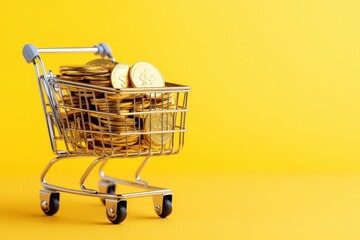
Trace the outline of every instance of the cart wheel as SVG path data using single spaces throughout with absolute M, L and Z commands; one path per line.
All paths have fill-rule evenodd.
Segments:
M 57 213 L 59 209 L 59 193 L 52 193 L 50 194 L 49 203 L 45 200 L 41 201 L 41 206 L 42 210 L 46 215 L 51 216 Z
M 107 217 L 111 223 L 112 222 L 114 224 L 118 224 L 124 221 L 127 215 L 126 205 L 127 205 L 126 201 L 118 201 L 115 203 L 116 207 L 116 211 L 114 211 L 114 209 L 110 207 L 107 207 L 106 210 Z
M 100 181 L 99 184 L 99 189 L 101 193 L 115 194 L 116 190 L 116 184 L 114 183 L 108 182 L 104 182 Z M 100 198 L 101 202 L 105 205 L 105 198 Z
M 170 195 L 168 196 L 164 196 L 163 201 L 161 214 L 158 213 L 158 211 L 156 211 L 159 217 L 160 216 L 162 218 L 166 218 L 168 216 L 172 213 L 172 196 Z

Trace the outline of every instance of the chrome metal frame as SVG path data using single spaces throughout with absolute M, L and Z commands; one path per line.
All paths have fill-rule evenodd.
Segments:
M 130 88 L 118 90 L 110 88 L 62 80 L 56 77 L 51 71 L 47 73 L 43 62 L 38 53 L 32 60 L 34 66 L 44 114 L 47 125 L 52 151 L 57 156 L 49 162 L 43 171 L 40 178 L 44 190 L 41 191 L 42 207 L 46 207 L 49 192 L 63 192 L 106 199 L 111 203 L 111 199 L 123 200 L 140 197 L 153 196 L 154 206 L 157 210 L 161 206 L 162 196 L 171 195 L 171 190 L 164 188 L 153 186 L 141 179 L 141 173 L 151 157 L 163 155 L 176 154 L 183 148 L 186 118 L 189 87 L 168 83 L 165 87 L 157 88 Z M 71 189 L 48 183 L 46 177 L 50 169 L 60 160 L 76 158 L 77 157 L 96 157 L 80 177 L 80 189 Z M 131 181 L 108 176 L 104 170 L 107 162 L 111 159 L 129 157 L 141 157 L 145 157 L 135 173 L 135 180 Z M 117 194 L 104 193 L 94 189 L 90 189 L 85 186 L 85 181 L 94 168 L 100 164 L 99 175 L 102 182 L 110 182 L 116 184 L 123 184 L 143 189 L 143 191 Z M 85 127 L 90 114 L 97 115 L 100 123 L 100 114 L 109 117 L 123 117 L 125 121 L 125 131 L 115 133 L 111 130 L 103 130 L 100 124 L 100 129 Z M 126 117 L 139 118 L 143 116 L 152 118 L 155 114 L 161 114 L 162 118 L 161 129 L 147 131 L 134 124 L 133 131 L 127 131 Z M 120 106 L 118 111 L 113 112 L 109 110 L 108 98 L 126 95 L 135 102 L 133 111 L 123 112 Z M 96 53 L 100 50 L 96 46 L 91 48 L 59 48 L 37 49 L 39 53 L 88 52 Z M 92 93 L 91 97 L 84 96 L 85 101 L 84 106 L 75 106 L 70 93 L 70 104 L 64 104 L 64 92 L 75 91 L 80 97 L 82 93 Z M 124 150 L 118 151 L 111 142 L 110 150 L 105 148 L 104 136 L 112 138 L 119 137 L 126 139 Z M 139 137 L 138 149 L 130 151 L 127 139 L 132 136 Z M 102 100 L 106 102 L 106 110 L 99 110 L 96 105 L 89 107 L 90 100 L 94 102 Z M 167 119 L 170 113 L 173 117 L 172 129 L 164 129 L 164 114 Z M 159 147 L 152 144 L 152 137 L 156 134 L 161 135 L 163 144 Z M 141 147 L 141 140 L 145 135 L 150 136 L 149 145 L 146 150 Z M 73 113 L 79 126 L 69 125 L 68 112 Z M 101 137 L 100 143 L 100 151 L 96 150 L 94 138 L 96 134 Z M 164 134 L 170 133 L 172 137 L 170 143 L 164 144 Z M 58 149 L 58 143 L 65 144 L 65 149 Z M 169 102 L 170 94 L 174 99 L 172 107 Z M 140 104 L 141 110 L 135 108 L 135 104 Z M 103 99 L 96 98 L 98 94 L 103 95 Z M 75 111 L 79 112 L 79 118 L 75 116 Z M 76 142 L 81 142 L 82 146 L 77 146 Z M 115 59 L 108 54 L 110 61 Z M 145 109 L 145 102 L 150 105 Z M 151 96 L 146 99 L 144 95 Z M 137 98 L 138 94 L 142 96 Z

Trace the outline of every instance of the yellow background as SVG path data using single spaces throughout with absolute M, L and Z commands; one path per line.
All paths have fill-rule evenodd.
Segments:
M 0 179 L 2 184 L 0 202 L 0 239 L 111 239 L 115 238 L 128 239 L 152 238 L 165 239 L 359 239 L 360 201 L 359 187 L 360 183 L 359 141 L 360 129 L 359 69 L 360 59 L 359 1 L 312 0 L 191 1 L 8 1 L 2 5 L 0 12 L 1 28 L 1 92 L 0 96 L 1 122 L 1 142 Z M 47 162 L 52 158 L 33 68 L 30 64 L 26 64 L 21 54 L 24 43 L 32 43 L 39 47 L 91 46 L 103 41 L 110 45 L 118 61 L 132 64 L 141 60 L 151 62 L 160 70 L 167 81 L 191 85 L 192 91 L 189 99 L 188 130 L 184 151 L 178 155 L 153 159 L 144 173 L 144 177 L 155 185 L 167 186 L 174 190 L 174 213 L 164 220 L 158 218 L 152 209 L 151 198 L 128 200 L 128 218 L 120 225 L 109 224 L 103 207 L 97 199 L 61 194 L 60 211 L 53 217 L 45 217 L 40 210 L 38 196 L 40 173 Z M 91 159 L 68 160 L 53 173 L 52 182 L 76 187 L 81 174 Z M 47 68 L 55 70 L 62 64 L 81 64 L 93 58 L 92 54 L 60 55 L 42 55 Z M 120 159 L 113 163 L 111 171 L 121 176 L 131 177 L 139 159 Z M 93 175 L 90 183 L 96 186 L 97 177 Z

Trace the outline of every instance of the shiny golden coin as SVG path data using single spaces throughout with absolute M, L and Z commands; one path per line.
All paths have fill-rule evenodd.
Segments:
M 62 112 L 61 115 L 62 119 L 66 119 L 70 117 L 72 118 L 77 116 L 81 114 L 81 112 L 77 110 L 70 110 L 66 112 Z
M 141 102 L 135 105 L 135 112 L 149 111 L 150 103 L 148 100 L 147 102 L 145 101 L 143 102 Z
M 77 92 L 74 92 L 75 97 L 76 96 L 83 97 L 93 97 L 94 95 L 94 93 L 90 92 L 79 92 L 81 93 Z
M 89 114 L 90 116 L 95 118 L 98 119 L 109 119 L 114 121 L 123 119 L 126 116 L 121 115 L 121 113 L 127 113 L 130 111 L 128 110 L 122 110 L 119 115 L 110 115 L 106 113 L 100 113 L 102 112 L 96 113 L 91 113 Z
M 134 127 L 132 126 L 116 127 L 105 125 L 96 125 L 98 124 L 91 123 L 91 128 L 92 126 L 93 130 L 97 130 L 109 132 L 116 133 L 132 132 L 134 131 Z
M 89 83 L 95 85 L 105 87 L 109 87 L 112 85 L 107 81 L 89 81 Z
M 66 105 L 80 105 L 80 101 L 78 100 L 65 100 L 62 102 Z
M 145 62 L 138 62 L 131 67 L 130 72 L 130 80 L 134 87 L 164 87 L 165 84 L 163 78 L 161 74 L 154 66 L 149 63 Z
M 65 95 L 61 96 L 61 99 L 66 100 L 78 100 L 78 98 L 74 98 L 70 95 Z
M 130 99 L 130 100 L 134 99 L 143 97 L 143 94 L 135 93 L 125 94 L 127 93 L 118 93 L 116 94 L 108 95 L 108 99 L 117 100 L 119 100 Z
M 108 76 L 103 76 L 95 75 L 97 76 L 91 75 L 93 76 L 84 76 L 83 78 L 84 80 L 99 81 L 108 81 L 110 84 L 110 80 Z
M 71 71 L 88 72 L 95 72 L 102 71 L 105 69 L 100 66 L 81 65 L 80 65 L 75 65 L 71 66 L 60 66 L 60 71 Z
M 99 66 L 106 69 L 111 70 L 116 66 L 116 62 L 111 61 L 106 59 L 97 59 L 93 60 L 87 63 L 86 65 L 95 66 Z
M 147 139 L 142 139 L 141 141 L 141 145 L 144 150 L 151 150 L 149 151 L 154 152 L 161 151 L 159 150 L 163 147 L 165 151 L 170 150 L 170 148 L 163 145 L 155 144 L 153 140 L 151 144 Z
M 153 150 L 161 148 L 161 145 L 159 145 L 153 142 L 151 144 L 147 138 L 143 138 L 141 141 L 141 145 L 146 149 L 151 149 Z
M 90 146 L 87 148 L 92 149 L 100 151 L 109 152 L 114 151 L 118 151 L 122 149 L 122 146 L 114 146 L 103 144 L 100 142 L 95 142 L 95 146 Z
M 134 143 L 138 141 L 139 140 L 139 136 L 137 135 L 129 135 L 123 136 L 125 135 L 120 135 L 116 134 L 116 135 L 99 134 L 94 133 L 93 136 L 95 140 L 97 140 L 105 142 L 111 142 L 119 144 L 126 143 L 126 142 L 130 143 Z
M 166 131 L 173 130 L 173 117 L 171 113 L 153 113 L 146 116 L 144 129 L 146 132 L 161 131 Z M 168 143 L 172 138 L 173 134 L 174 133 L 163 132 L 165 133 L 159 133 L 153 134 L 146 136 L 150 139 L 155 143 L 160 145 Z
M 74 81 L 79 81 L 84 80 L 84 77 L 82 76 L 72 76 L 60 75 L 60 79 Z
M 123 149 L 121 148 L 114 148 L 112 149 L 108 147 L 104 148 L 101 145 L 100 147 L 96 146 L 95 145 L 95 149 L 91 149 L 89 146 L 89 149 L 101 152 L 110 153 L 112 153 L 114 151 L 116 153 L 123 153 L 121 154 L 130 153 L 136 153 L 140 151 L 144 151 L 142 150 L 138 150 L 138 148 L 126 148 L 128 149 L 124 148 Z
M 134 124 L 136 123 L 136 119 L 131 117 L 121 116 L 121 118 L 115 118 L 111 116 L 105 117 L 105 118 L 100 115 L 97 119 L 104 122 L 104 123 L 106 122 L 110 122 L 122 124 L 125 124 L 126 121 L 126 124 Z M 91 114 L 90 115 L 91 117 Z
M 117 89 L 126 88 L 129 86 L 129 80 L 128 78 L 130 66 L 126 64 L 119 63 L 113 68 L 111 74 L 111 78 L 112 86 Z
M 125 121 L 125 117 L 123 120 L 118 121 L 114 121 L 103 119 L 99 120 L 102 121 L 100 122 L 106 125 L 115 126 L 127 126 L 136 124 L 135 120 L 131 118 L 126 118 L 126 119 Z
M 133 104 L 133 102 L 131 101 L 124 101 L 108 100 L 103 98 L 100 98 L 96 99 L 90 99 L 90 103 L 94 105 L 102 105 L 106 106 L 121 107 L 132 106 Z
M 90 71 L 85 71 L 67 70 L 60 70 L 60 74 L 62 75 L 79 76 L 97 76 L 102 75 L 108 73 L 108 70 L 106 69 L 102 69 L 104 70 Z

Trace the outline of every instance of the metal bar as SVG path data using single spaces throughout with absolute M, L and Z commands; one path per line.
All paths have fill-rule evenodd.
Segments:
M 125 180 L 111 177 L 104 175 L 103 177 L 102 175 L 102 180 L 103 180 L 116 183 L 118 184 L 127 185 L 132 187 L 136 187 L 140 188 L 156 190 L 167 190 L 164 188 L 158 187 L 150 185 L 146 185 L 142 183 Z
M 40 179 L 42 184 L 46 184 L 45 176 L 46 176 L 48 172 L 54 164 L 60 160 L 67 158 L 77 157 L 74 155 L 65 155 L 61 156 L 62 155 L 58 156 L 52 159 L 47 165 L 43 171 L 40 177 Z
M 188 109 L 177 109 L 179 110 L 173 109 L 169 109 L 171 110 L 153 110 L 151 111 L 152 114 L 159 113 L 166 113 L 183 112 L 188 112 Z M 121 115 L 127 116 L 128 115 L 134 115 L 149 114 L 150 112 L 148 111 L 145 111 L 141 112 L 132 112 L 128 113 L 124 112 L 118 113 Z
M 186 109 L 187 107 L 188 97 L 188 93 L 184 93 L 184 101 L 183 105 Z M 186 129 L 186 112 L 182 113 L 184 115 L 183 119 L 183 123 L 181 124 L 183 127 L 183 129 Z M 180 134 L 182 135 L 182 141 L 180 149 L 182 150 L 184 146 L 185 138 L 185 132 L 184 132 Z
M 101 112 L 97 110 L 84 109 L 80 108 L 72 107 L 64 105 L 59 105 L 61 108 L 73 110 L 84 111 L 91 113 L 94 113 L 106 116 L 107 115 L 113 116 L 117 116 L 120 114 L 115 113 L 111 113 Z
M 180 129 L 176 130 L 175 129 L 173 130 L 169 130 L 155 131 L 139 132 L 135 132 L 119 133 L 120 136 L 133 135 L 141 135 L 154 134 L 171 133 L 181 132 L 185 132 L 188 130 L 184 129 Z
M 44 81 L 41 81 L 46 95 L 47 97 L 48 102 L 53 113 L 54 119 L 54 121 L 56 125 L 60 135 L 62 135 L 62 133 L 59 121 L 59 117 L 56 110 L 56 106 L 54 102 L 54 96 L 53 96 L 51 91 L 51 87 L 49 83 L 49 80 L 47 76 L 46 71 L 44 64 L 39 56 L 35 57 L 37 58 L 34 58 L 38 60 L 42 71 L 42 74 L 39 79 Z
M 71 53 L 88 52 L 92 52 L 96 53 L 100 50 L 98 48 L 94 47 L 75 47 L 73 48 L 39 48 L 38 51 L 40 53 Z
M 50 184 L 44 183 L 43 185 L 45 189 L 53 190 L 56 191 L 63 192 L 80 195 L 94 197 L 106 198 L 115 199 L 126 199 L 144 197 L 151 196 L 164 195 L 171 194 L 171 190 L 167 189 L 163 189 L 146 191 L 129 193 L 117 194 L 111 194 L 103 193 L 95 192 L 97 193 L 86 192 L 84 191 L 61 187 Z
M 128 93 L 139 94 L 149 93 L 160 92 L 168 93 L 181 92 L 190 92 L 192 87 L 176 84 L 168 83 L 167 82 L 165 87 L 161 87 L 141 88 L 132 88 L 116 89 L 112 88 L 93 85 L 65 80 L 58 78 L 57 77 L 54 83 L 60 83 L 76 87 L 76 86 L 80 86 L 85 88 L 88 90 L 94 90 L 98 91 L 115 93 L 122 94 L 130 94 Z
M 178 153 L 184 144 L 184 137 L 188 98 L 189 87 L 175 84 L 167 83 L 165 87 L 147 88 L 130 88 L 117 90 L 112 88 L 97 86 L 89 84 L 66 81 L 46 75 L 42 60 L 38 56 L 34 62 L 42 93 L 42 98 L 48 101 L 48 108 L 45 103 L 44 111 L 51 109 L 60 134 L 63 134 L 63 140 L 71 146 L 69 153 L 64 154 L 58 153 L 57 157 L 50 161 L 41 175 L 41 183 L 47 189 L 81 195 L 112 199 L 122 199 L 171 194 L 170 190 L 150 185 L 141 179 L 140 175 L 151 156 L 169 155 Z M 97 157 L 87 168 L 80 179 L 80 189 L 71 189 L 50 184 L 46 182 L 45 177 L 52 166 L 61 159 L 75 157 L 86 157 Z M 122 158 L 144 156 L 145 158 L 135 172 L 135 182 L 106 176 L 104 172 L 104 167 L 108 160 L 117 157 Z M 147 191 L 119 194 L 99 193 L 98 190 L 85 188 L 85 181 L 93 170 L 100 162 L 100 178 L 105 181 L 142 188 Z M 46 48 L 38 49 L 38 53 L 94 52 L 103 56 L 97 47 L 90 48 Z M 161 114 L 161 128 L 157 131 L 150 125 L 150 129 L 146 132 L 141 122 L 145 117 L 154 118 L 154 114 Z M 120 119 L 124 118 L 125 130 L 115 133 L 112 128 L 106 129 L 110 125 L 112 116 Z M 124 107 L 120 104 L 120 99 L 125 99 L 132 99 L 133 108 L 126 112 L 122 112 Z M 134 146 L 133 142 L 129 143 L 131 135 L 139 137 L 139 148 L 133 152 L 129 150 L 130 146 Z M 151 144 L 155 133 L 161 135 L 161 146 Z M 145 134 L 150 136 L 149 145 L 141 149 L 143 143 L 140 141 Z M 70 104 L 64 102 L 65 93 L 61 92 L 64 87 L 68 89 Z M 112 113 L 114 107 L 110 104 L 110 100 L 117 99 L 118 112 Z M 171 144 L 165 143 L 164 135 L 173 132 Z M 91 126 L 91 118 L 98 119 L 99 128 Z M 169 127 L 169 114 L 173 114 L 173 125 Z M 57 138 L 52 131 L 50 135 L 51 141 Z M 73 115 L 74 121 L 66 114 L 70 111 Z M 129 124 L 130 118 L 139 119 Z M 116 136 L 120 136 L 119 142 L 114 141 Z M 102 107 L 105 100 L 105 107 L 98 108 L 98 102 Z M 179 145 L 173 143 L 179 138 Z M 118 144 L 125 144 L 116 150 Z M 70 91 L 75 91 L 74 97 Z M 87 144 L 92 142 L 92 148 Z M 109 139 L 114 140 L 108 144 Z M 44 73 L 41 77 L 40 70 Z M 112 145 L 109 151 L 108 145 Z M 88 92 L 93 93 L 88 96 Z M 174 98 L 169 99 L 174 94 Z M 128 127 L 133 127 L 129 131 Z M 60 90 L 60 94 L 56 91 Z M 85 149 L 83 146 L 85 141 Z M 129 98 L 124 95 L 129 95 Z M 141 102 L 139 106 L 140 97 Z
M 81 177 L 80 180 L 80 188 L 84 191 L 89 193 L 93 193 L 96 194 L 97 192 L 97 191 L 92 189 L 88 189 L 86 188 L 84 183 L 86 179 L 95 166 L 106 159 L 105 157 L 100 157 L 96 159 L 89 165 L 89 166 Z
M 45 98 L 44 93 L 41 82 L 41 76 L 40 72 L 39 67 L 36 61 L 32 61 L 34 66 L 37 79 L 37 83 L 39 91 L 40 91 L 40 95 L 43 111 L 46 120 L 48 132 L 52 149 L 53 152 L 56 152 L 56 144 L 54 144 L 54 142 L 53 137 L 55 136 L 53 133 L 52 127 L 52 123 L 48 121 L 50 120 L 47 115 L 47 106 Z

